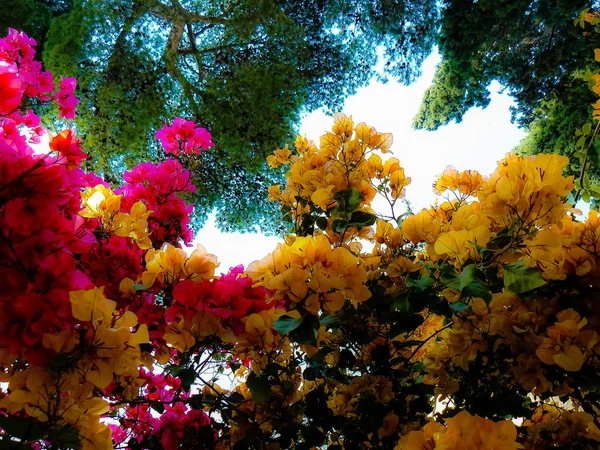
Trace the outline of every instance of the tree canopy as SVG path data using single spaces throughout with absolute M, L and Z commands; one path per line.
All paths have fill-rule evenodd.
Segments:
M 513 120 L 528 131 L 528 135 L 515 150 L 518 154 L 529 155 L 556 152 L 569 157 L 570 162 L 566 169 L 568 174 L 579 175 L 584 158 L 578 152 L 576 131 L 589 121 L 594 94 L 580 78 L 594 63 L 593 52 L 598 43 L 597 35 L 591 32 L 591 26 L 584 21 L 573 23 L 591 5 L 589 1 L 567 1 L 557 0 L 541 2 L 524 0 L 506 2 L 459 0 L 447 0 L 442 3 L 440 27 L 436 40 L 442 60 L 436 71 L 432 86 L 427 89 L 420 108 L 412 124 L 419 129 L 434 130 L 453 121 L 460 122 L 464 114 L 472 107 L 486 107 L 490 100 L 489 85 L 495 79 L 515 101 L 512 111 Z M 596 167 L 588 168 L 591 185 L 597 185 L 600 173 Z
M 460 121 L 468 109 L 488 105 L 490 82 L 497 79 L 516 102 L 512 117 L 530 133 L 516 151 L 522 155 L 556 151 L 569 157 L 568 173 L 579 174 L 582 164 L 573 130 L 582 128 L 590 114 L 593 95 L 577 77 L 590 66 L 596 41 L 585 27 L 573 26 L 573 21 L 590 3 L 583 0 L 526 1 L 497 2 L 492 0 L 399 1 L 395 0 L 312 1 L 304 0 L 167 1 L 151 0 L 11 0 L 2 3 L 1 28 L 12 26 L 24 29 L 41 42 L 46 67 L 66 76 L 77 77 L 82 100 L 76 124 L 93 159 L 86 164 L 114 183 L 125 169 L 142 160 L 161 160 L 154 133 L 166 120 L 179 116 L 192 120 L 218 136 L 214 156 L 193 167 L 194 180 L 199 187 L 192 200 L 198 207 L 194 220 L 198 226 L 212 209 L 219 209 L 218 222 L 225 230 L 252 230 L 258 222 L 263 231 L 276 232 L 264 220 L 277 206 L 262 199 L 268 185 L 281 179 L 283 174 L 265 171 L 264 156 L 291 139 L 302 114 L 324 106 L 329 113 L 339 109 L 345 98 L 374 78 L 385 79 L 393 76 L 408 84 L 420 73 L 420 64 L 437 45 L 442 59 L 413 123 L 416 128 L 434 130 L 452 121 Z M 588 171 L 593 183 L 600 179 L 594 168 Z M 383 72 L 375 70 L 383 52 Z
M 465 112 L 472 106 L 487 106 L 489 99 L 488 86 L 494 80 L 498 80 L 516 102 L 512 117 L 521 125 L 526 126 L 538 117 L 534 113 L 541 102 L 556 97 L 563 99 L 574 94 L 570 88 L 575 71 L 584 68 L 592 59 L 595 42 L 586 38 L 572 22 L 585 8 L 590 6 L 589 1 L 568 1 L 556 0 L 544 2 L 521 0 L 508 2 L 460 0 L 447 0 L 442 3 L 440 30 L 435 39 L 442 59 L 433 84 L 427 91 L 421 109 L 415 118 L 414 125 L 418 128 L 433 130 L 453 120 L 460 121 Z M 580 107 L 590 102 L 582 101 Z M 592 98 L 590 93 L 583 100 Z
M 194 174 L 199 187 L 195 202 L 201 215 L 216 207 L 222 212 L 220 222 L 225 228 L 250 229 L 275 206 L 257 202 L 250 207 L 243 197 L 263 198 L 267 187 L 276 180 L 257 174 L 264 166 L 265 156 L 288 141 L 294 135 L 301 113 L 325 106 L 330 112 L 340 107 L 344 99 L 374 77 L 379 48 L 384 48 L 387 73 L 410 83 L 419 73 L 421 63 L 432 49 L 435 26 L 435 1 L 376 1 L 238 0 L 234 1 L 78 0 L 71 2 L 22 1 L 13 2 L 44 13 L 44 25 L 30 28 L 44 43 L 44 62 L 47 69 L 78 79 L 81 104 L 76 124 L 83 137 L 83 144 L 93 157 L 89 165 L 110 180 L 116 180 L 123 170 L 142 160 L 160 159 L 153 133 L 168 118 L 180 116 L 193 120 L 219 137 L 214 162 L 195 167 Z M 228 173 L 227 180 L 212 177 L 213 172 Z M 24 12 L 25 19 L 16 21 L 17 26 L 32 18 Z

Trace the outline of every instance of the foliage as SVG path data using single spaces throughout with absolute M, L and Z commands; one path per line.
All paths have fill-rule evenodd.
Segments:
M 573 25 L 573 20 L 590 4 L 586 1 L 567 1 L 559 0 L 544 2 L 522 0 L 499 3 L 491 0 L 473 2 L 469 0 L 446 0 L 442 5 L 440 29 L 437 42 L 442 59 L 432 86 L 427 90 L 421 109 L 414 120 L 414 127 L 432 130 L 453 120 L 460 121 L 464 113 L 472 106 L 486 106 L 489 102 L 488 85 L 496 79 L 515 100 L 516 104 L 513 115 L 520 125 L 527 125 L 540 116 L 534 113 L 541 102 L 556 99 L 561 102 L 574 95 L 570 88 L 574 72 L 583 69 L 593 51 L 595 44 L 584 37 Z M 585 109 L 585 97 L 568 104 Z
M 268 186 L 282 179 L 283 173 L 266 172 L 264 162 L 266 155 L 292 138 L 301 114 L 324 106 L 331 110 L 339 108 L 345 98 L 374 77 L 381 46 L 385 46 L 386 76 L 393 75 L 409 83 L 419 74 L 421 61 L 431 52 L 436 13 L 435 1 L 377 1 L 239 0 L 235 1 L 81 0 L 62 2 L 30 1 L 1 3 L 0 14 L 13 29 L 35 20 L 44 24 L 29 28 L 44 40 L 44 62 L 51 71 L 78 78 L 82 106 L 75 122 L 85 146 L 91 157 L 86 163 L 87 170 L 94 170 L 116 187 L 123 172 L 141 161 L 159 161 L 164 157 L 154 139 L 154 133 L 165 120 L 178 116 L 193 120 L 220 137 L 216 142 L 220 158 L 212 163 L 185 168 L 193 171 L 198 194 L 190 198 L 200 211 L 194 219 L 194 227 L 200 226 L 212 209 L 218 210 L 218 225 L 226 230 L 250 230 L 257 226 L 264 232 L 276 234 L 279 230 L 267 218 L 276 212 L 271 205 L 253 200 L 263 199 Z M 225 181 L 210 176 L 214 172 L 234 171 Z M 12 16 L 13 3 L 19 3 L 21 19 Z
M 270 199 L 281 206 L 291 231 L 272 253 L 250 265 L 216 276 L 217 258 L 200 245 L 191 252 L 180 247 L 189 237 L 189 205 L 178 194 L 193 191 L 190 172 L 174 159 L 138 165 L 127 172 L 122 187 L 113 189 L 98 176 L 79 167 L 87 156 L 71 128 L 52 134 L 47 151 L 36 153 L 32 147 L 46 131 L 31 111 L 21 111 L 22 98 L 58 103 L 59 113 L 71 114 L 73 80 L 55 90 L 52 76 L 33 63 L 30 39 L 14 31 L 0 42 L 0 307 L 0 420 L 0 442 L 3 448 L 144 449 L 314 449 L 488 449 L 597 448 L 599 440 L 600 215 L 593 209 L 585 221 L 576 220 L 565 200 L 575 181 L 561 174 L 568 158 L 552 154 L 524 158 L 509 154 L 489 177 L 448 169 L 435 183 L 436 192 L 449 198 L 402 220 L 396 208 L 410 182 L 397 158 L 389 157 L 393 137 L 339 113 L 318 145 L 299 136 L 293 149 L 282 147 L 267 158 L 269 166 L 288 166 L 285 184 L 270 187 Z M 208 131 L 177 119 L 158 133 L 169 152 L 198 162 L 211 153 Z M 371 209 L 377 194 L 386 199 L 390 209 L 383 214 Z
M 11 27 L 24 31 L 31 37 L 36 40 L 39 49 L 43 49 L 45 38 L 48 32 L 52 18 L 69 12 L 73 5 L 73 0 L 4 0 L 0 8 L 0 34 L 4 35 Z

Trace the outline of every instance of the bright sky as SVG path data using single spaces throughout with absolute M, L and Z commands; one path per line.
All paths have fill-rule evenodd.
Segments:
M 459 170 L 474 169 L 487 176 L 495 169 L 497 161 L 514 148 L 526 134 L 511 123 L 509 108 L 513 103 L 507 95 L 498 93 L 499 84 L 492 85 L 491 104 L 485 109 L 473 108 L 466 113 L 462 122 L 443 127 L 434 132 L 412 130 L 411 126 L 412 120 L 418 110 L 424 92 L 431 83 L 439 57 L 434 54 L 425 61 L 422 76 L 409 87 L 395 82 L 384 84 L 374 82 L 346 100 L 342 113 L 352 116 L 355 124 L 362 122 L 374 127 L 380 132 L 392 132 L 394 137 L 393 156 L 398 158 L 412 182 L 406 189 L 406 196 L 416 212 L 429 205 L 436 197 L 431 188 L 437 176 L 450 164 Z M 217 255 L 221 264 L 218 271 L 226 271 L 230 267 L 240 264 L 246 265 L 265 256 L 275 249 L 278 239 L 255 234 L 221 233 L 215 227 L 214 217 L 211 216 L 203 229 L 199 231 L 195 242 L 201 244 L 211 253 Z M 303 119 L 300 130 L 301 134 L 318 143 L 319 137 L 331 128 L 334 120 L 317 110 Z M 395 210 L 399 214 L 405 211 Z

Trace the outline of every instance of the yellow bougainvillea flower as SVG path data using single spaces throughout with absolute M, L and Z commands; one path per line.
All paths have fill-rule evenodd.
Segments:
M 142 284 L 146 287 L 151 287 L 157 281 L 163 285 L 172 284 L 184 279 L 190 279 L 198 283 L 204 280 L 208 280 L 214 278 L 214 272 L 218 265 L 217 259 L 215 255 L 208 253 L 204 247 L 200 245 L 188 256 L 186 252 L 169 244 L 165 244 L 162 249 L 157 251 L 152 249 L 146 253 L 146 270 L 142 275 Z
M 394 228 L 392 224 L 388 222 L 382 220 L 378 220 L 376 224 L 376 231 L 374 237 L 375 241 L 379 244 L 385 244 L 387 247 L 392 249 L 401 247 L 405 243 L 402 234 L 402 229 Z
M 461 411 L 456 416 L 446 419 L 447 425 L 446 427 L 438 423 L 432 422 L 424 426 L 422 431 L 412 431 L 402 437 L 395 450 L 433 450 L 437 449 L 452 450 L 472 449 L 501 450 L 519 449 L 523 447 L 516 442 L 517 432 L 515 425 L 509 420 L 494 422 L 477 416 L 473 416 L 466 411 Z
M 352 254 L 348 249 L 341 247 L 332 248 L 330 242 L 324 234 L 316 236 L 298 237 L 292 242 L 281 245 L 270 255 L 250 265 L 247 271 L 254 280 L 268 289 L 275 291 L 274 299 L 280 299 L 286 296 L 296 303 L 302 303 L 309 312 L 316 313 L 322 308 L 333 314 L 344 306 L 346 298 L 355 304 L 363 302 L 370 297 L 370 292 L 366 286 L 367 273 L 360 259 Z
M 141 249 L 148 249 L 152 247 L 151 241 L 148 235 L 149 232 L 147 220 L 152 211 L 147 210 L 145 204 L 139 200 L 133 205 L 130 213 L 120 211 L 122 195 L 114 195 L 111 189 L 102 185 L 98 185 L 93 188 L 87 188 L 81 193 L 83 208 L 79 213 L 82 217 L 96 219 L 100 219 L 103 227 L 107 230 L 112 231 L 118 236 L 132 238 Z
M 113 215 L 119 211 L 122 196 L 114 194 L 111 189 L 100 184 L 92 188 L 86 188 L 81 194 L 83 204 L 83 208 L 79 213 L 82 217 L 89 218 L 101 218 Z
M 441 175 L 439 175 L 434 185 L 434 192 L 439 195 L 446 191 L 446 190 L 457 191 L 461 194 L 469 196 L 473 195 L 477 191 L 485 184 L 482 176 L 478 172 L 470 170 L 459 172 L 452 166 L 448 166 Z
M 382 426 L 378 430 L 378 435 L 379 439 L 380 439 L 386 436 L 391 436 L 396 430 L 398 426 L 399 420 L 398 416 L 392 412 L 390 412 L 384 417 Z
M 334 197 L 333 192 L 336 187 L 335 185 L 330 185 L 325 188 L 321 188 L 316 190 L 311 196 L 311 201 L 325 211 L 332 207 L 336 204 Z
M 402 232 L 404 237 L 414 244 L 418 244 L 422 242 L 432 243 L 436 241 L 441 229 L 441 223 L 439 219 L 435 217 L 431 210 L 423 210 L 415 215 L 411 215 L 405 218 L 402 223 Z
M 505 159 L 499 162 L 496 170 L 477 194 L 479 200 L 484 206 L 484 211 L 502 225 L 509 226 L 516 221 L 523 223 L 522 227 L 531 225 L 542 226 L 558 221 L 565 214 L 565 207 L 562 199 L 573 189 L 573 177 L 563 178 L 562 171 L 568 161 L 567 157 L 555 154 L 542 154 L 525 158 L 510 154 Z
M 551 365 L 555 364 L 567 371 L 577 371 L 581 369 L 585 360 L 585 356 L 580 347 L 581 344 L 578 339 L 582 328 L 586 326 L 588 322 L 586 318 L 582 319 L 577 312 L 570 308 L 561 312 L 556 315 L 558 320 L 554 326 L 549 327 L 546 331 L 547 337 L 542 339 L 540 344 L 536 350 L 536 354 L 540 360 L 546 364 Z
M 103 288 L 94 287 L 93 289 L 87 290 L 71 291 L 70 296 L 73 317 L 82 321 L 98 321 L 111 322 L 113 313 L 117 303 L 104 297 Z
M 334 124 L 332 128 L 333 134 L 340 136 L 344 139 L 349 139 L 352 135 L 354 126 L 352 116 L 347 116 L 340 112 L 334 114 Z
M 290 158 L 292 155 L 287 145 L 284 148 L 276 150 L 273 154 L 268 156 L 267 161 L 268 165 L 273 168 L 278 168 L 282 165 L 290 163 Z

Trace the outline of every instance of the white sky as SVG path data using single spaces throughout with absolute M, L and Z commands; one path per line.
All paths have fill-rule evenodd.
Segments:
M 526 134 L 511 123 L 509 108 L 514 103 L 507 95 L 498 93 L 499 84 L 492 84 L 491 104 L 485 109 L 473 108 L 466 113 L 462 122 L 442 127 L 435 132 L 417 131 L 411 128 L 412 120 L 419 108 L 424 91 L 431 83 L 439 55 L 433 54 L 424 63 L 422 76 L 409 87 L 391 81 L 386 84 L 372 83 L 347 100 L 341 112 L 352 116 L 355 124 L 362 122 L 374 127 L 380 132 L 393 132 L 394 142 L 391 149 L 413 182 L 406 188 L 406 197 L 410 201 L 415 212 L 429 205 L 436 198 L 431 188 L 438 174 L 443 172 L 446 166 L 451 165 L 459 170 L 474 169 L 486 176 L 494 171 L 497 161 L 514 148 Z M 195 241 L 217 256 L 221 264 L 217 272 L 239 264 L 246 266 L 252 261 L 260 259 L 275 249 L 278 239 L 263 236 L 259 234 L 221 233 L 215 227 L 214 217 L 211 216 L 203 229 L 199 231 Z M 319 137 L 331 128 L 334 120 L 318 110 L 303 119 L 299 133 L 318 143 Z M 404 212 L 397 208 L 396 214 Z

